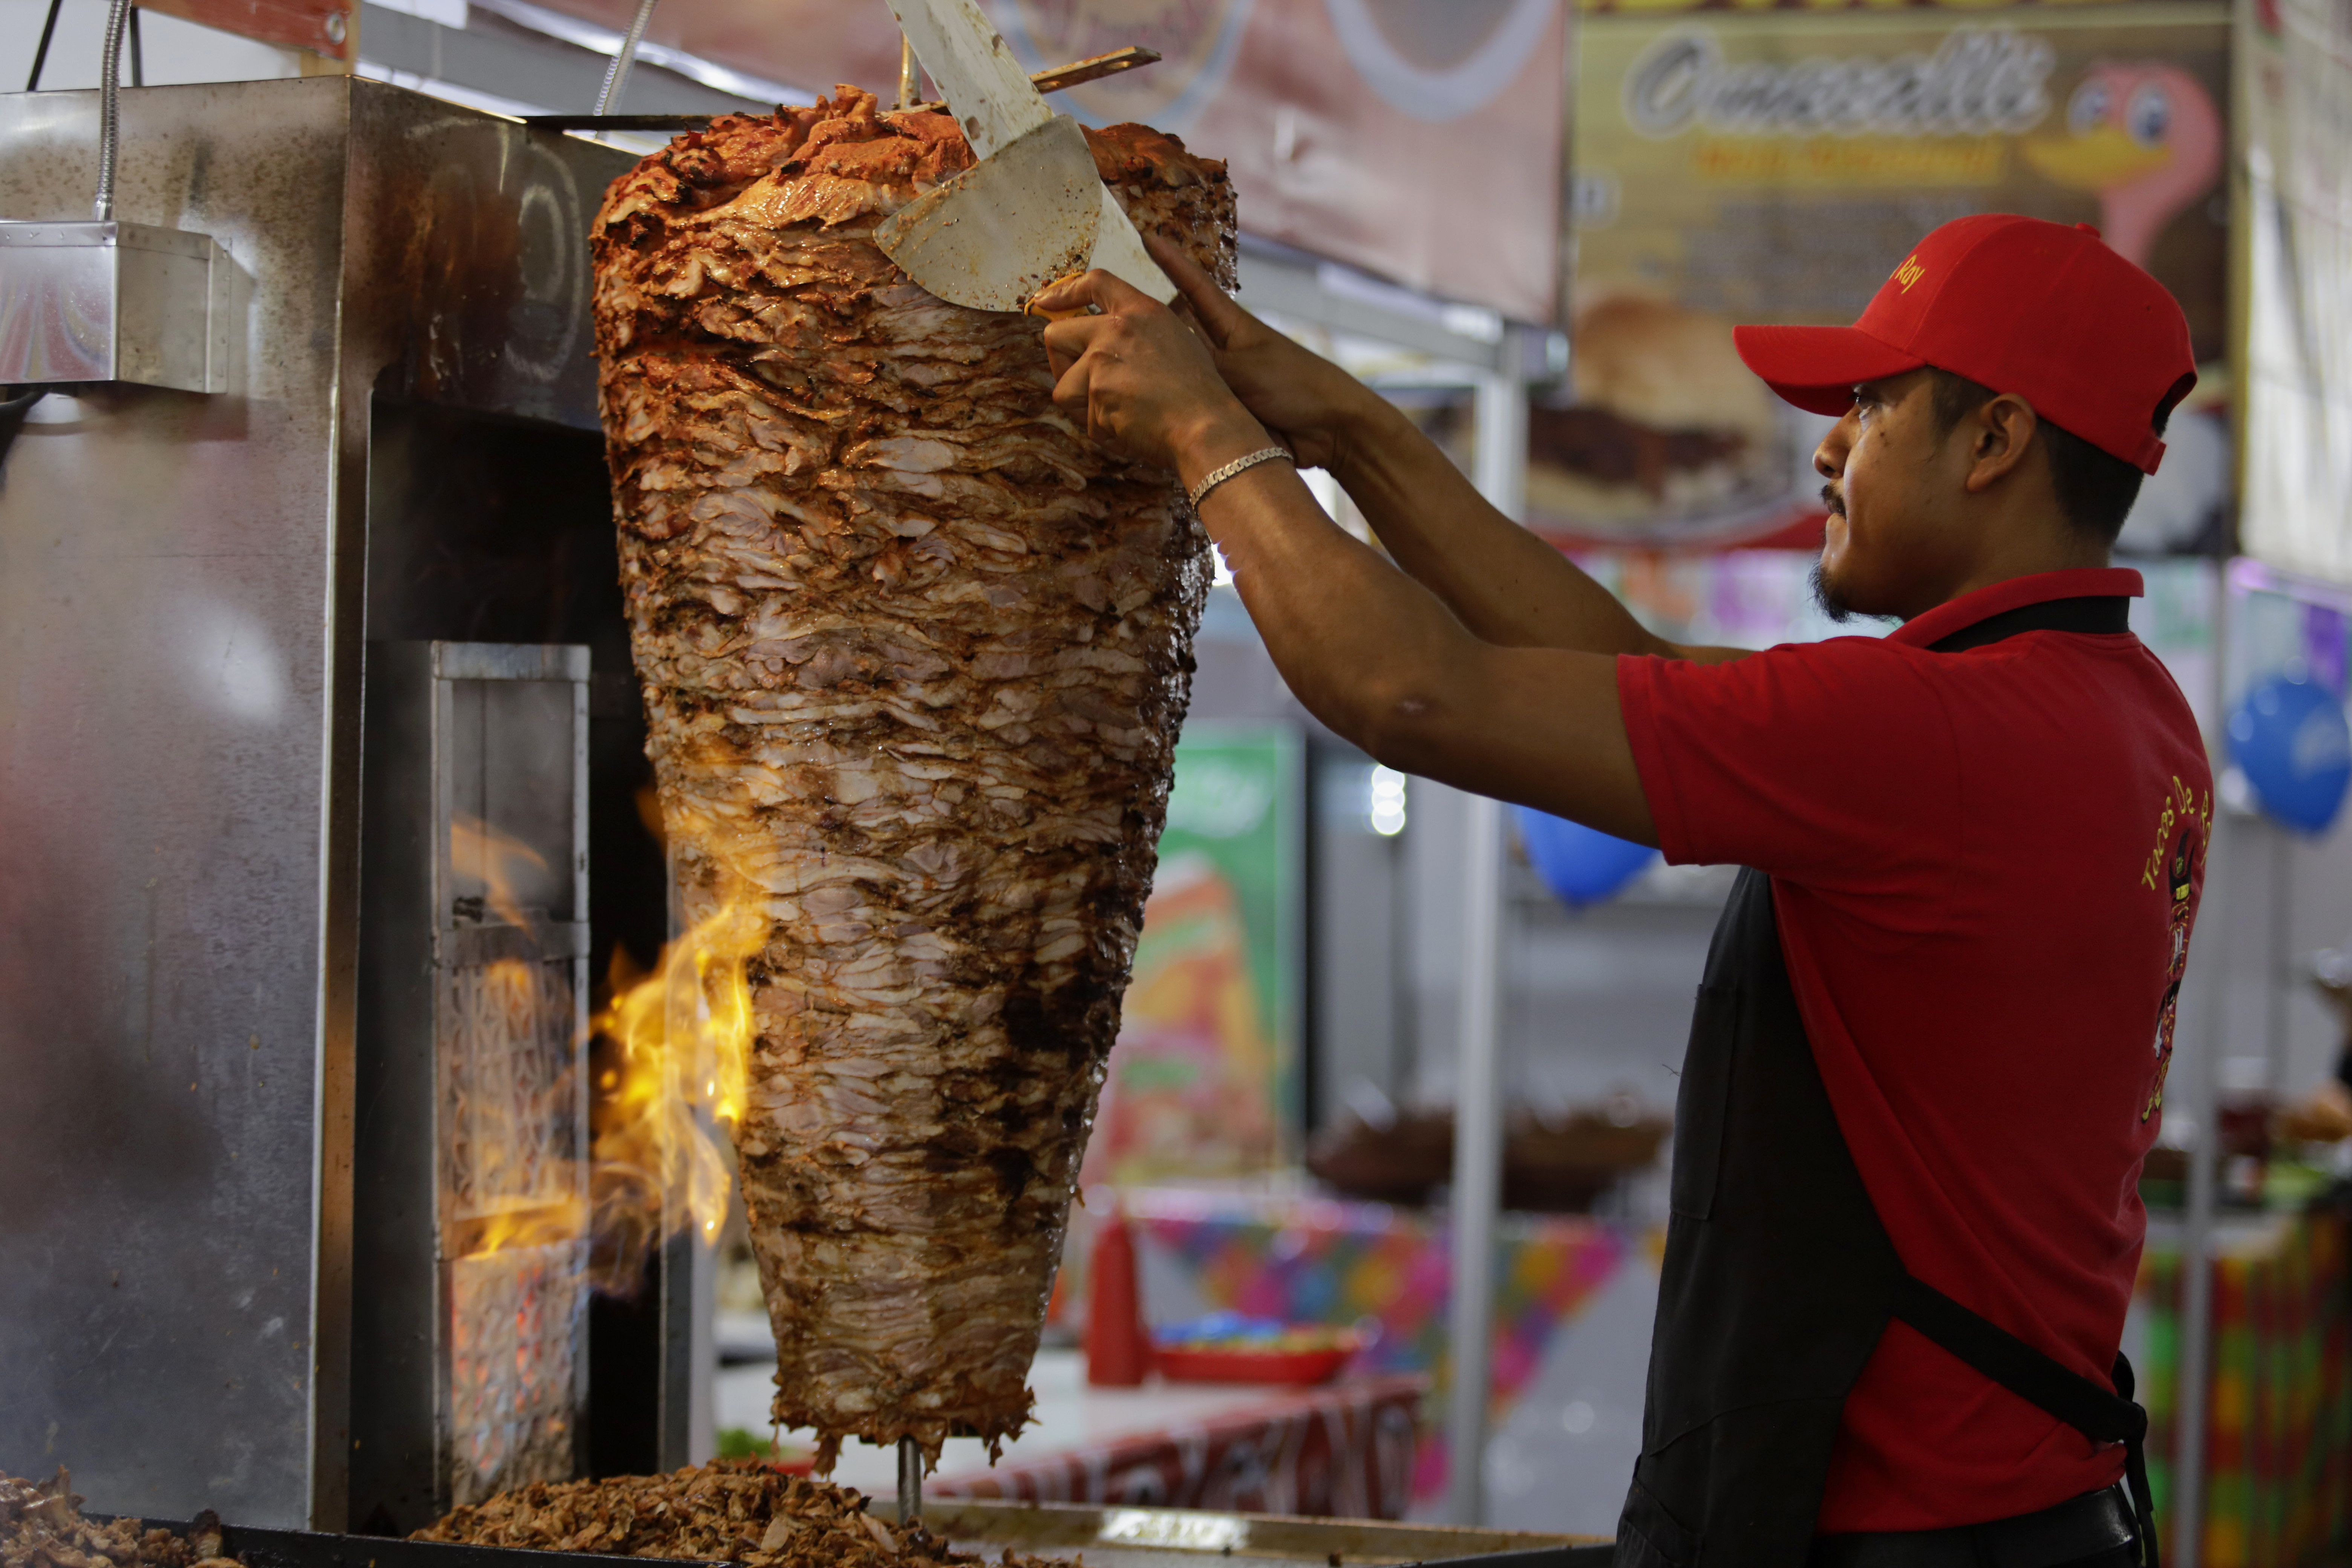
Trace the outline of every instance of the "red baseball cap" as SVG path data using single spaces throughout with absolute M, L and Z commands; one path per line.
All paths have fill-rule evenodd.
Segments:
M 1931 365 L 2024 399 L 2045 419 L 2148 474 L 2156 471 L 2166 446 L 2151 429 L 2158 411 L 2169 411 L 2193 387 L 2196 378 L 2188 327 L 2179 305 L 2160 283 L 2108 247 L 2088 224 L 2071 226 L 2014 215 L 1987 213 L 1938 226 L 1898 266 L 1853 326 L 1739 326 L 1734 331 L 1741 359 L 1784 400 L 1812 412 L 1841 416 L 1851 406 L 1853 385 Z

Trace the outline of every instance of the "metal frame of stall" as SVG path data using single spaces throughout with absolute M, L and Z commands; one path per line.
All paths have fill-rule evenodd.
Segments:
M 5 1245 L 42 1266 L 0 1270 L 0 1459 L 71 1457 L 80 1488 L 101 1508 L 169 1517 L 210 1506 L 251 1525 L 343 1528 L 354 1454 L 374 1428 L 354 1361 L 375 1375 L 392 1360 L 386 1225 L 418 1226 L 409 1267 L 446 1265 L 420 1228 L 436 1221 L 421 1179 L 355 1233 L 384 1104 L 362 1095 L 362 797 L 402 758 L 361 737 L 369 663 L 401 644 L 509 644 L 438 672 L 479 685 L 514 645 L 590 644 L 506 684 L 558 687 L 574 745 L 584 705 L 590 772 L 612 768 L 601 847 L 625 843 L 656 888 L 667 883 L 620 774 L 642 766 L 583 317 L 593 197 L 629 161 L 615 151 L 349 77 L 125 89 L 119 97 L 124 228 L 163 221 L 208 238 L 218 261 L 218 392 L 26 376 L 58 384 L 7 450 L 0 498 L 0 666 L 13 741 L 0 774 L 19 818 L 8 886 L 22 909 L 0 995 L 17 1138 Z M 61 229 L 89 208 L 103 117 L 99 93 L 0 94 L 0 214 Z M 690 1393 L 670 1304 L 700 1274 L 668 1261 L 601 1391 L 641 1384 L 660 1453 L 676 1453 Z M 461 971 L 520 923 L 467 915 L 413 934 Z M 577 1373 L 576 1292 L 532 1341 Z M 659 900 L 622 899 L 649 953 L 662 935 Z M 627 856 L 597 851 L 596 879 L 625 893 Z
M 1500 1198 L 1503 1129 L 1501 1050 L 1506 832 L 1502 802 L 1469 795 L 1463 876 L 1462 979 L 1457 1018 L 1454 1148 L 1451 1198 L 1451 1288 L 1447 1337 L 1453 1352 L 1445 1419 L 1450 1455 L 1446 1518 L 1458 1526 L 1482 1523 L 1486 1511 L 1483 1457 L 1486 1446 L 1494 1300 L 1493 1259 Z M 1560 370 L 1566 341 L 1558 334 L 1509 322 L 1481 308 L 1445 304 L 1325 262 L 1244 239 L 1239 300 L 1250 309 L 1430 355 L 1456 369 L 1473 395 L 1475 414 L 1473 482 L 1507 517 L 1523 520 L 1526 489 L 1528 395 L 1531 381 Z

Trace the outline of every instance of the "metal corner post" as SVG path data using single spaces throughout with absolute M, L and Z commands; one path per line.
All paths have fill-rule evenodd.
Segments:
M 1494 1293 L 1494 1255 L 1502 1169 L 1503 1101 L 1501 1070 L 1504 816 L 1502 803 L 1480 795 L 1467 799 L 1464 857 L 1463 970 L 1456 1050 L 1448 1398 L 1448 1518 L 1456 1524 L 1479 1525 L 1486 1513 L 1484 1459 L 1487 1437 Z M 1516 521 L 1523 509 L 1527 441 L 1526 383 L 1517 370 L 1522 358 L 1507 340 L 1496 369 L 1479 372 L 1475 384 L 1475 482 L 1489 501 Z
M 2199 1568 L 2202 1559 L 2206 1449 L 2210 1397 L 2214 1222 L 2221 1150 L 2218 1123 L 2218 1064 L 2228 1034 L 2228 982 L 2233 921 L 2210 916 L 2231 914 L 2228 900 L 2252 885 L 2236 872 L 2235 837 L 2225 806 L 2214 800 L 2198 926 L 2209 934 L 2190 957 L 2210 984 L 2202 1039 L 2184 1085 L 2175 1077 L 2175 1095 L 2186 1089 L 2191 1128 L 2188 1179 L 2179 1246 L 2181 1290 L 2172 1481 L 2171 1537 L 2167 1556 L 2170 1568 Z M 2225 576 L 2216 586 L 2214 634 L 2216 651 L 2227 648 L 2231 598 Z M 2215 658 L 2211 711 L 2218 726 L 2225 710 L 2227 658 Z
M 1448 1452 L 1448 1517 L 1454 1524 L 1478 1525 L 1485 1515 L 1484 1454 L 1487 1436 L 1494 1288 L 1493 1257 L 1500 1193 L 1502 1100 L 1499 1056 L 1502 805 L 1489 797 L 1468 796 L 1464 861 L 1463 971 L 1456 1056 L 1449 1323 Z

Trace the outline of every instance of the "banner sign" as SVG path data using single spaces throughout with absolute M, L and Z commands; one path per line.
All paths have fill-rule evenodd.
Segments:
M 1520 321 L 1549 321 L 1556 300 L 1567 23 L 1561 0 L 982 0 L 1013 51 L 1033 71 L 1137 44 L 1162 54 L 1160 63 L 1057 95 L 1054 101 L 1090 125 L 1136 121 L 1181 136 L 1192 151 L 1230 163 L 1244 231 L 1350 264 L 1441 298 L 1487 306 Z M 887 94 L 897 80 L 898 34 L 885 0 L 662 0 L 647 37 L 735 69 L 817 93 L 846 81 Z M 634 11 L 633 0 L 547 0 L 559 9 L 620 32 Z
M 142 7 L 267 43 L 304 49 L 332 59 L 349 60 L 356 29 L 357 0 L 142 0 Z
M 1245 1175 L 1274 1169 L 1290 1154 L 1299 1122 L 1302 1067 L 1299 1020 L 1304 835 L 1301 742 L 1291 727 L 1193 724 L 1180 742 L 1159 861 L 1082 1175 L 1086 1184 Z
M 1573 542 L 1728 543 L 1787 534 L 1819 518 L 1811 453 L 1827 422 L 1780 405 L 1737 360 L 1730 335 L 1734 322 L 1851 322 L 1923 233 L 1951 217 L 1998 210 L 2098 226 L 2110 245 L 2164 280 L 2188 311 L 2200 363 L 2221 360 L 2226 346 L 2228 8 L 2219 5 L 2140 4 L 1804 6 L 1679 5 L 1618 0 L 1585 16 L 1579 35 L 1573 150 L 1572 391 L 1531 416 L 1530 512 L 1537 527 Z M 2228 453 L 2217 424 L 2177 442 L 2165 481 L 2190 487 L 2150 513 L 2153 548 L 2181 548 L 2209 534 L 2228 496 Z
M 2256 0 L 2247 10 L 2242 48 L 2249 266 L 2244 417 L 2246 450 L 2243 532 L 2247 552 L 2273 566 L 2343 583 L 2352 582 L 2352 9 L 2315 0 Z

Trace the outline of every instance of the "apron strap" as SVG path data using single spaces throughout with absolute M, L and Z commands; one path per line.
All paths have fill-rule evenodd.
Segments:
M 2095 1443 L 2122 1443 L 2126 1448 L 2126 1479 L 2136 1515 L 2143 1568 L 2160 1568 L 2144 1447 L 2149 1417 L 2134 1399 L 2135 1379 L 2128 1361 L 2118 1352 L 2113 1374 L 2113 1394 L 1906 1271 L 1895 1289 L 1892 1314 L 1986 1377 L 2073 1427 Z

